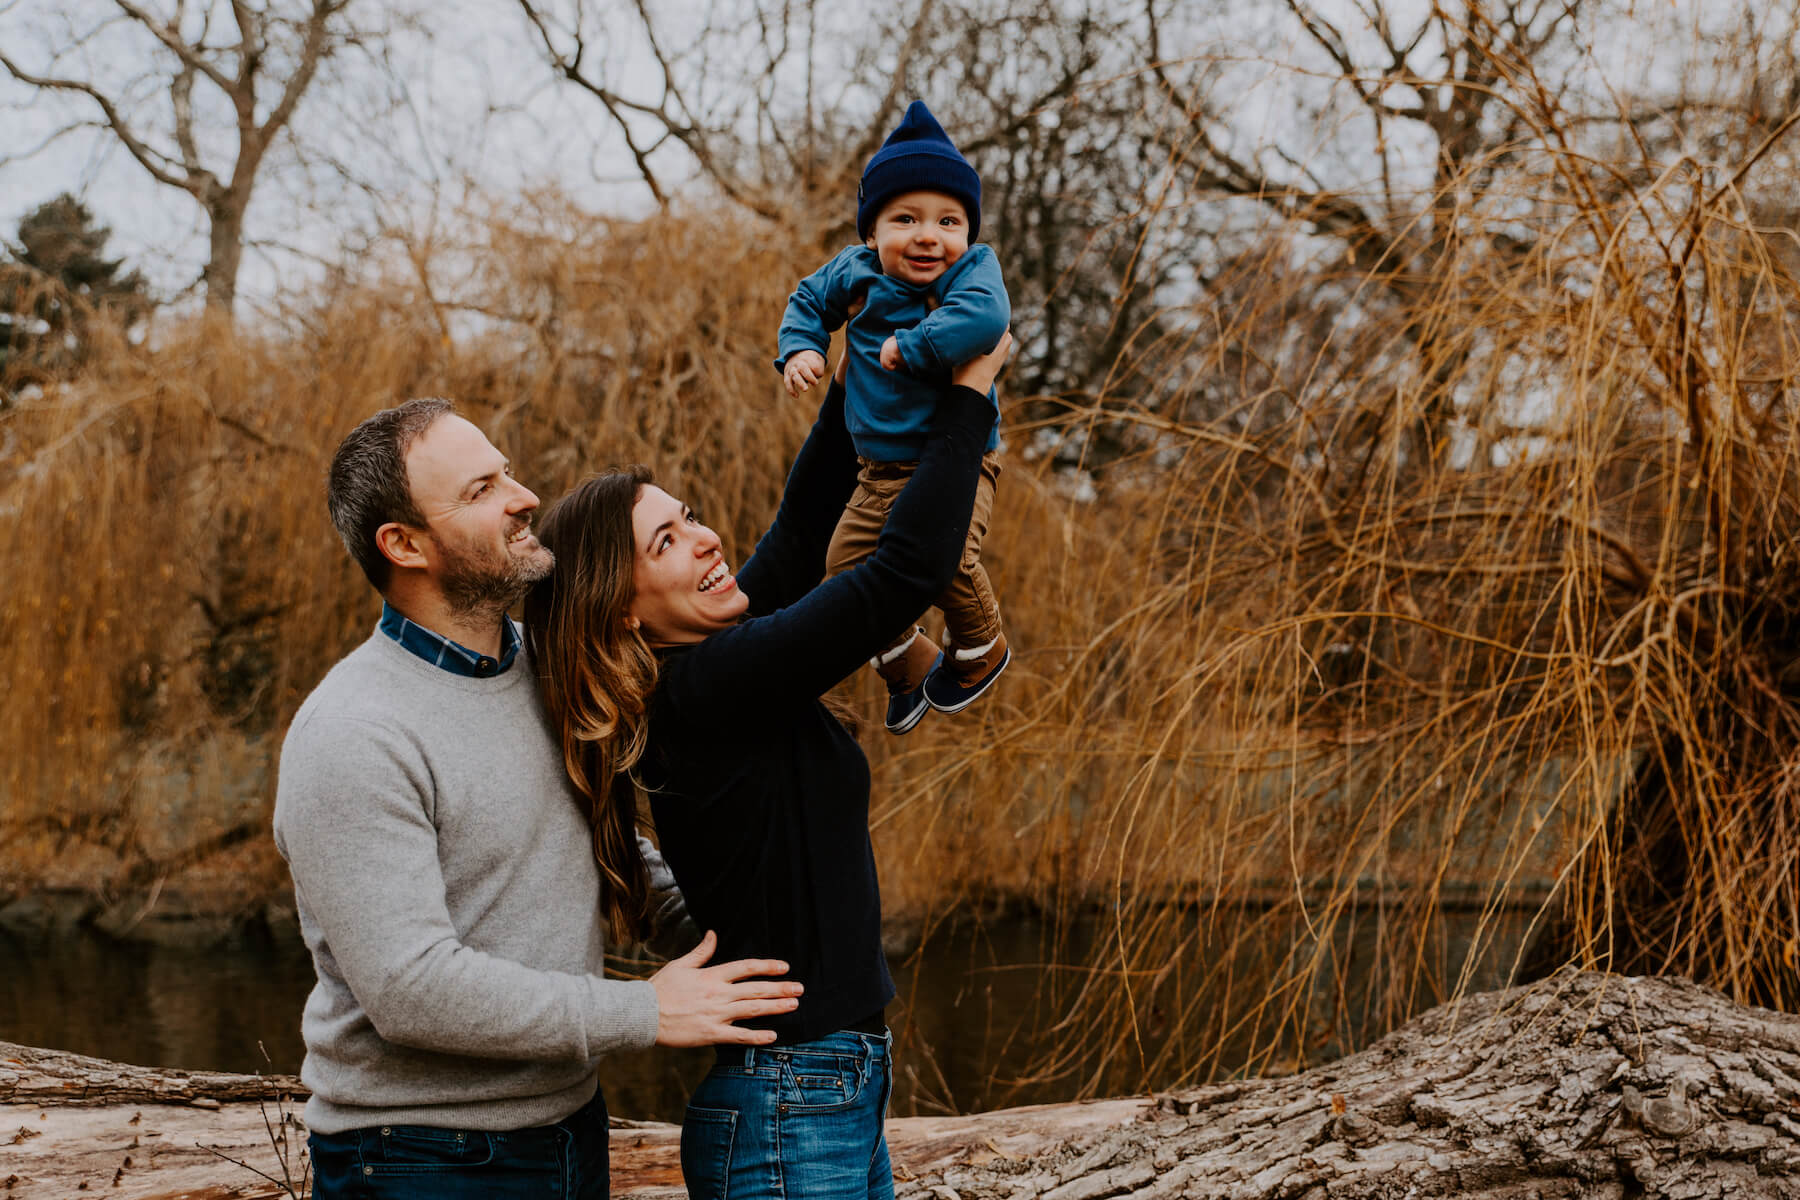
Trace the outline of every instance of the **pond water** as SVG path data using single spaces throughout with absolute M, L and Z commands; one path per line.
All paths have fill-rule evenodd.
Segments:
M 124 944 L 86 931 L 53 938 L 0 935 L 0 1040 L 60 1049 L 129 1063 L 234 1072 L 298 1073 L 303 1055 L 298 1018 L 314 977 L 310 957 L 299 943 L 241 939 L 211 948 Z M 1022 1054 L 1007 1049 L 1034 990 L 1041 949 L 1033 922 L 1011 922 L 935 937 L 919 952 L 894 960 L 894 973 L 902 997 L 888 1012 L 897 1038 L 899 1065 L 894 1110 L 897 1114 L 973 1108 L 987 1103 L 994 1070 L 1021 1067 Z M 686 1094 L 708 1069 L 711 1052 L 656 1050 L 615 1054 L 605 1064 L 603 1080 L 614 1116 L 679 1121 Z M 928 1048 L 928 1061 L 915 1056 L 914 1048 Z
M 123 944 L 86 931 L 53 938 L 22 938 L 0 932 L 0 1039 L 144 1065 L 241 1072 L 298 1073 L 302 1057 L 298 1017 L 314 976 L 307 951 L 296 941 L 237 940 L 210 948 Z M 1111 923 L 1088 918 L 1063 925 L 1017 916 L 964 921 L 935 932 L 917 950 L 890 958 L 900 996 L 887 1014 L 896 1036 L 894 1115 L 977 1111 L 999 1106 L 1067 1100 L 1092 1073 L 1103 1049 L 1062 1065 L 1053 1078 L 1041 1071 L 1034 1036 L 1063 1018 L 1073 988 L 1054 984 L 1081 972 L 1043 964 L 1079 962 Z M 653 1049 L 610 1057 L 602 1076 L 612 1114 L 635 1119 L 679 1121 L 687 1093 L 711 1064 L 710 1051 Z M 1218 1008 L 1202 1003 L 1172 1014 L 1181 1026 L 1217 1028 Z M 1503 984 L 1504 971 L 1492 964 L 1474 982 L 1477 988 Z M 1165 1024 L 1144 1034 L 1165 1041 L 1180 1034 Z M 1210 1067 L 1227 1073 L 1239 1067 L 1227 1054 Z M 1189 974 L 1188 992 L 1205 989 L 1198 977 Z M 1315 1057 L 1331 1057 L 1331 1047 L 1314 1046 Z M 1356 1037 L 1380 1032 L 1364 1026 Z

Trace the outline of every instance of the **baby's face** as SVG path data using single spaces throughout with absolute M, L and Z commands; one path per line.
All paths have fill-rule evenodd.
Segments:
M 928 284 L 936 280 L 968 250 L 969 224 L 963 203 L 945 194 L 925 190 L 903 193 L 888 202 L 878 213 L 865 244 L 876 251 L 884 274 L 915 284 Z

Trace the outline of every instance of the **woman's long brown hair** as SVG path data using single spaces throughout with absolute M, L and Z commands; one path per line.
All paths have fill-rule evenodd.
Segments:
M 651 475 L 646 467 L 632 466 L 589 477 L 549 507 L 539 523 L 538 538 L 556 555 L 556 569 L 527 595 L 524 612 L 527 641 L 548 715 L 560 742 L 566 770 L 587 805 L 595 855 L 604 877 L 603 907 L 614 943 L 641 941 L 649 934 L 649 873 L 636 837 L 637 787 L 632 772 L 647 746 L 649 701 L 657 680 L 657 659 L 640 634 L 624 623 L 634 591 L 635 548 L 631 511 Z

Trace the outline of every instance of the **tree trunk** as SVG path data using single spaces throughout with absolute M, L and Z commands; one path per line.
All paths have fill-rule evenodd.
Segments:
M 1164 1200 L 1359 1200 L 1446 1197 L 1503 1200 L 1636 1197 L 1800 1200 L 1800 1016 L 1740 1007 L 1688 981 L 1564 972 L 1535 985 L 1476 996 L 1434 1010 L 1361 1053 L 1294 1076 L 1217 1084 L 1157 1097 L 1042 1106 L 951 1118 L 902 1118 L 887 1124 L 899 1200 Z M 0 1198 L 64 1197 L 84 1187 L 126 1200 L 182 1195 L 199 1200 L 286 1194 L 261 1175 L 282 1178 L 280 1146 L 297 1181 L 299 1128 L 286 1117 L 291 1102 L 236 1103 L 244 1095 L 297 1095 L 295 1081 L 153 1071 L 0 1044 Z M 612 1135 L 613 1193 L 622 1200 L 679 1197 L 678 1128 L 615 1121 Z M 194 1108 L 223 1100 L 217 1112 Z
M 209 258 L 203 272 L 206 305 L 209 309 L 230 316 L 234 306 L 236 285 L 244 246 L 244 220 L 248 197 L 227 193 L 218 201 L 208 206 L 209 228 Z

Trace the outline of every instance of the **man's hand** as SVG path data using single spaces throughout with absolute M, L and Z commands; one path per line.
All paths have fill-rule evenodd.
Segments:
M 992 350 L 985 355 L 962 364 L 952 371 L 952 383 L 985 393 L 992 388 L 1012 348 L 1013 339 L 1009 329 Z
M 694 949 L 668 963 L 651 977 L 659 1007 L 656 1043 L 667 1046 L 698 1046 L 720 1044 L 765 1044 L 775 1041 L 775 1031 L 738 1028 L 737 1021 L 794 1011 L 803 988 L 799 983 L 757 978 L 786 974 L 789 965 L 781 961 L 749 959 L 706 967 L 717 946 L 716 934 L 709 930 Z
M 792 396 L 799 396 L 826 376 L 826 360 L 822 354 L 811 350 L 800 350 L 789 357 L 784 372 L 784 380 L 788 393 Z
M 890 335 L 883 344 L 880 351 L 880 362 L 883 368 L 892 371 L 898 370 L 902 365 L 902 360 L 896 336 Z

